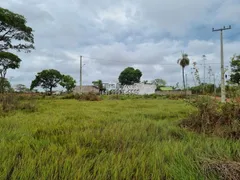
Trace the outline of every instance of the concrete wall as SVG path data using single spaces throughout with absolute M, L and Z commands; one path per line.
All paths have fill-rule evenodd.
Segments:
M 93 86 L 82 86 L 82 93 L 87 93 L 91 92 L 95 93 L 99 93 L 99 89 Z M 78 86 L 77 86 L 73 89 L 73 93 L 76 94 L 78 93 L 79 95 L 80 91 L 80 87 Z
M 185 95 L 185 91 L 179 91 L 173 90 L 171 91 L 156 91 L 155 93 L 159 95 Z M 187 92 L 186 90 L 187 95 L 192 95 L 192 91 L 188 90 Z
M 122 91 L 123 94 L 135 94 L 140 95 L 149 94 L 153 94 L 155 93 L 156 85 L 149 84 L 137 83 L 133 85 L 127 85 L 123 86 Z

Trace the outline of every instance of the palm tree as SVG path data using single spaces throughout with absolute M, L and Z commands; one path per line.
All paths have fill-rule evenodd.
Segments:
M 182 73 L 183 81 L 184 91 L 185 89 L 185 72 L 184 74 L 185 67 L 189 65 L 190 61 L 188 57 L 188 54 L 184 53 L 182 53 L 182 57 L 179 59 L 178 59 L 177 63 L 180 64 L 181 68 L 182 66 Z

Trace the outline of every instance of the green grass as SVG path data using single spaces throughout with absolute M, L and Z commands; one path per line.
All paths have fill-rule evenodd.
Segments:
M 207 177 L 205 172 L 203 171 L 201 162 L 205 159 L 223 159 L 239 161 L 240 157 L 240 143 L 229 140 L 201 135 L 190 132 L 177 126 L 180 120 L 187 116 L 193 109 L 182 101 L 166 100 L 127 100 L 123 101 L 111 100 L 107 100 L 96 102 L 88 102 L 72 100 L 40 100 L 38 103 L 38 111 L 33 113 L 23 112 L 19 111 L 9 116 L 0 118 L 0 179 L 108 179 L 175 179 L 179 180 L 184 179 L 218 179 L 211 174 Z

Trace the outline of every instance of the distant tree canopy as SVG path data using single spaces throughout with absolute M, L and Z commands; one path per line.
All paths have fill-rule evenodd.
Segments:
M 26 85 L 21 84 L 17 84 L 15 87 L 15 90 L 18 92 L 26 92 L 30 90 L 25 86 Z
M 230 77 L 230 81 L 233 83 L 240 85 L 240 55 L 234 56 L 236 55 L 234 55 L 231 60 L 231 69 L 232 73 Z
M 6 9 L 0 7 L 0 51 L 8 50 L 10 49 L 14 49 L 18 51 L 24 50 L 26 52 L 30 52 L 30 49 L 34 49 L 33 42 L 34 44 L 34 37 L 32 28 L 31 28 L 26 25 L 26 20 L 24 16 L 14 13 Z
M 118 80 L 119 78 L 119 82 L 122 84 L 120 85 L 131 85 L 135 83 L 139 83 L 142 75 L 142 73 L 139 69 L 135 69 L 132 67 L 127 67 L 127 68 L 123 70 L 120 74 Z
M 182 57 L 178 59 L 177 63 L 182 67 L 182 74 L 183 82 L 184 90 L 186 86 L 185 81 L 185 75 L 184 70 L 185 72 L 185 67 L 189 65 L 190 61 L 188 57 L 188 54 L 184 53 L 182 53 Z
M 60 85 L 68 91 L 66 92 L 71 92 L 73 89 L 74 88 L 76 87 L 76 81 L 69 75 L 62 75 L 62 79 L 61 80 Z
M 32 81 L 31 85 L 30 90 L 34 89 L 36 87 L 41 86 L 43 89 L 48 90 L 51 95 L 52 93 L 52 89 L 56 87 L 61 82 L 62 78 L 62 76 L 60 72 L 54 69 L 50 69 L 48 70 L 44 70 L 40 72 L 36 75 L 35 80 Z
M 65 75 L 61 74 L 58 70 L 52 69 L 47 69 L 49 70 L 44 70 L 38 73 L 35 78 L 32 82 L 31 85 L 30 90 L 32 90 L 37 87 L 40 86 L 51 94 L 52 94 L 52 90 L 58 86 L 56 85 L 60 85 L 68 91 L 66 92 L 71 92 L 72 90 L 76 85 L 76 81 L 69 75 Z
M 102 80 L 96 80 L 98 81 L 93 81 L 92 83 L 93 85 L 98 87 L 100 93 L 106 90 L 103 86 Z
M 156 89 L 158 92 L 161 88 L 162 87 L 166 86 L 166 81 L 162 79 L 156 79 L 151 82 L 156 85 Z
M 151 82 L 157 86 L 166 86 L 166 81 L 162 79 L 156 79 Z

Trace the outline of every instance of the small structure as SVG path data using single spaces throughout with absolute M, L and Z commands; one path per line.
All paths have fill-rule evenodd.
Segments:
M 99 93 L 99 88 L 97 86 L 91 85 L 83 85 L 82 88 L 82 90 L 80 90 L 80 86 L 76 86 L 73 90 L 73 93 L 76 94 L 84 93 L 88 93 L 92 92 L 93 93 L 97 93 L 95 94 Z

